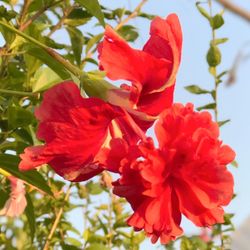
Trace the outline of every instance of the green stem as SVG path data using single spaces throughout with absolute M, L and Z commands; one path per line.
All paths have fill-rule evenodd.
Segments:
M 67 61 L 60 55 L 52 49 L 35 39 L 20 31 L 6 23 L 2 21 L 0 21 L 0 25 L 4 26 L 7 29 L 13 32 L 22 37 L 33 44 L 43 49 L 56 60 L 62 64 L 67 69 L 73 74 L 77 77 L 80 78 L 83 74 L 83 72 L 78 68 L 69 62 Z
M 0 93 L 12 95 L 25 96 L 34 96 L 37 95 L 31 92 L 17 91 L 4 89 L 0 89 Z
M 215 69 L 214 76 L 214 100 L 215 104 L 214 113 L 215 121 L 218 122 L 218 115 L 217 100 L 218 102 L 217 97 L 217 92 L 218 88 L 217 79 L 217 70 L 215 66 L 214 71 Z M 210 16 L 212 19 L 213 15 L 212 6 L 212 1 L 210 0 L 208 2 L 210 12 Z M 212 28 L 212 43 L 214 46 L 214 42 L 216 38 L 216 34 L 214 28 Z
M 97 96 L 105 100 L 106 94 L 107 89 L 113 88 L 117 88 L 114 86 L 102 79 L 96 79 L 92 77 L 88 74 L 84 72 L 80 69 L 63 58 L 62 56 L 52 49 L 44 44 L 22 32 L 11 26 L 7 23 L 2 21 L 0 21 L 0 25 L 4 26 L 4 27 L 22 37 L 33 44 L 41 48 L 58 62 L 63 65 L 66 69 L 79 79 L 82 85 L 81 85 L 85 91 L 89 96 Z M 19 96 L 21 92 L 16 91 L 18 92 L 12 92 L 12 94 L 19 94 Z

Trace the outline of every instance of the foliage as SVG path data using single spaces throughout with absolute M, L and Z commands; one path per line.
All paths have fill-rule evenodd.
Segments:
M 116 247 L 127 249 L 138 249 L 145 236 L 141 233 L 135 233 L 127 227 L 125 221 L 128 216 L 123 200 L 113 197 L 104 186 L 100 186 L 99 179 L 85 183 L 68 185 L 68 183 L 54 176 L 53 172 L 45 165 L 37 171 L 20 172 L 17 167 L 19 160 L 18 156 L 27 146 L 40 144 L 35 135 L 37 123 L 33 114 L 35 108 L 40 103 L 42 98 L 41 93 L 55 84 L 66 79 L 71 79 L 80 83 L 80 79 L 66 68 L 60 61 L 69 61 L 76 68 L 82 70 L 89 65 L 97 65 L 94 55 L 97 43 L 102 39 L 103 31 L 100 25 L 104 26 L 106 21 L 112 21 L 118 24 L 132 13 L 125 9 L 118 9 L 112 10 L 99 5 L 98 1 L 60 1 L 52 0 L 44 1 L 36 0 L 34 1 L 21 1 L 21 5 L 14 1 L 0 1 L 1 22 L 11 28 L 0 25 L 0 30 L 5 42 L 0 52 L 0 91 L 1 95 L 0 104 L 0 163 L 1 171 L 0 208 L 3 207 L 9 195 L 9 183 L 5 177 L 10 174 L 25 181 L 27 205 L 24 215 L 17 219 L 7 218 L 1 219 L 0 234 L 0 249 L 42 249 L 58 247 L 62 249 L 82 249 L 82 245 L 87 249 L 110 249 Z M 68 219 L 73 210 L 82 211 L 83 216 L 80 220 L 84 231 L 83 235 L 70 223 Z M 133 42 L 138 36 L 136 29 L 133 25 L 123 25 L 119 31 L 122 36 L 129 41 Z M 68 34 L 70 43 L 55 40 L 55 34 L 61 32 Z M 44 48 L 53 49 L 60 59 L 55 59 L 54 55 Z M 12 30 L 21 31 L 24 36 L 20 36 Z M 151 18 L 151 16 L 142 13 L 142 18 Z M 111 201 L 97 202 L 104 197 Z M 87 207 L 91 207 L 91 212 L 87 211 Z

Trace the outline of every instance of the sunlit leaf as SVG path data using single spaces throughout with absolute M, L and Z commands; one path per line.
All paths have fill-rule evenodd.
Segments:
M 190 86 L 186 86 L 185 89 L 189 92 L 195 94 L 209 94 L 212 92 L 201 88 L 197 85 L 188 85 Z
M 44 63 L 54 71 L 63 79 L 70 79 L 70 75 L 68 71 L 64 68 L 65 67 L 42 49 L 37 47 L 31 46 L 30 45 L 27 49 L 27 53 L 40 60 Z
M 197 108 L 198 111 L 206 109 L 215 109 L 216 107 L 216 103 L 212 103 L 205 105 Z
M 27 207 L 26 205 L 25 212 L 29 225 L 30 229 L 30 236 L 32 241 L 33 241 L 36 229 L 36 220 L 34 211 L 34 207 L 31 199 L 28 193 L 26 193 Z
M 23 127 L 28 125 L 31 124 L 34 118 L 33 114 L 29 111 L 21 107 L 15 106 L 9 106 L 8 111 L 8 123 L 10 128 L 12 129 L 20 127 Z
M 43 91 L 62 81 L 62 77 L 61 79 L 54 71 L 47 67 L 41 67 L 35 74 L 32 80 L 32 91 L 34 92 L 38 92 Z
M 5 154 L 0 154 L 0 167 L 11 174 L 12 175 L 20 179 L 21 179 L 35 187 L 50 195 L 53 195 L 50 188 L 47 184 L 47 183 L 40 173 L 39 174 L 36 170 L 32 170 L 23 172 L 19 171 L 18 166 L 20 160 L 18 156 Z
M 84 38 L 81 31 L 75 27 L 68 27 L 67 30 L 70 36 L 71 44 L 72 44 L 72 48 L 76 62 L 79 66 L 81 63 L 81 58 L 82 50 L 84 43 Z
M 104 17 L 103 13 L 102 12 L 101 7 L 98 1 L 99 0 L 90 0 L 92 1 L 86 0 L 76 0 L 76 2 L 77 2 L 81 5 L 90 13 L 98 19 L 100 23 L 103 27 L 105 26 Z

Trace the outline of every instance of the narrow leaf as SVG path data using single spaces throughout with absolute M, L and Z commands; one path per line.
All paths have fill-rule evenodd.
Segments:
M 226 119 L 228 120 L 219 121 L 218 123 L 220 127 L 224 125 L 229 122 L 230 122 L 230 119 Z
M 77 2 L 81 5 L 91 14 L 97 18 L 102 26 L 105 27 L 104 16 L 102 12 L 101 7 L 98 1 L 99 0 L 76 0 L 76 2 Z
M 50 188 L 47 184 L 47 183 L 41 174 L 35 170 L 32 170 L 23 172 L 19 171 L 18 166 L 18 165 L 20 161 L 19 157 L 15 155 L 5 154 L 0 154 L 0 167 L 11 174 L 12 175 L 18 178 L 23 180 L 29 184 L 50 195 L 54 195 L 53 194 Z
M 136 28 L 130 25 L 125 25 L 121 27 L 118 31 L 119 34 L 127 41 L 131 42 L 135 41 L 138 37 L 138 31 L 137 33 Z
M 206 109 L 215 109 L 216 107 L 216 103 L 211 103 L 206 105 L 205 105 L 197 108 L 198 112 L 199 111 Z
M 209 14 L 205 9 L 200 6 L 200 2 L 197 2 L 196 5 L 197 8 L 201 14 L 203 16 L 210 21 L 211 18 Z
M 18 128 L 19 127 L 23 127 L 28 125 L 32 123 L 34 117 L 32 113 L 29 111 L 21 107 L 13 106 L 9 106 L 8 111 L 8 124 L 10 129 Z
M 69 34 L 72 46 L 72 48 L 77 65 L 80 65 L 81 63 L 81 59 L 82 49 L 84 42 L 84 38 L 81 31 L 75 27 L 68 27 L 67 30 Z
M 29 45 L 27 52 L 29 54 L 38 59 L 44 63 L 50 68 L 54 71 L 63 79 L 69 79 L 71 78 L 69 72 L 65 69 L 63 65 L 57 61 L 51 56 L 48 54 L 42 49 L 38 47 L 30 46 Z
M 222 44 L 228 41 L 228 38 L 219 38 L 214 40 L 213 39 L 213 44 L 216 45 Z
M 29 224 L 30 230 L 30 234 L 32 242 L 33 242 L 34 237 L 36 229 L 36 220 L 34 211 L 34 207 L 31 199 L 28 193 L 26 193 L 27 207 L 26 205 L 25 213 Z
M 61 78 L 51 69 L 47 67 L 41 67 L 35 74 L 32 80 L 32 92 L 38 92 L 43 91 L 62 81 L 62 78 Z
M 102 33 L 100 34 L 99 34 L 90 38 L 86 46 L 85 53 L 87 54 L 93 46 L 99 42 L 102 38 L 103 37 L 103 33 Z
M 201 88 L 197 85 L 188 85 L 190 86 L 186 86 L 185 89 L 189 92 L 195 94 L 209 94 L 212 92 Z

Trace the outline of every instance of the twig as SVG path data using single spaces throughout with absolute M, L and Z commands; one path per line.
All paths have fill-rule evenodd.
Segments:
M 119 23 L 115 28 L 115 30 L 118 30 L 119 29 L 129 21 L 135 17 L 138 16 L 138 15 L 140 11 L 143 6 L 148 0 L 142 0 L 137 6 L 131 14 L 126 18 Z
M 217 69 L 215 66 L 214 69 L 215 73 L 214 78 L 214 85 L 215 83 L 214 92 L 214 99 L 215 105 L 214 112 L 215 120 L 217 123 L 218 119 L 218 110 L 217 106 L 218 102 L 218 92 L 217 75 Z M 211 18 L 213 16 L 212 5 L 212 0 L 209 0 L 208 2 L 210 14 Z M 215 29 L 213 27 L 212 30 L 212 42 L 214 45 L 214 42 L 216 39 Z
M 22 10 L 20 15 L 19 24 L 22 25 L 22 23 L 24 20 L 30 4 L 31 4 L 32 1 L 30 0 L 25 0 L 24 3 Z
M 60 1 L 57 1 L 51 4 L 52 5 L 47 5 L 42 8 L 35 14 L 31 17 L 25 22 L 21 24 L 20 25 L 19 30 L 22 31 L 26 29 L 30 24 L 40 16 L 47 10 L 52 7 L 62 2 L 62 0 L 58 0 Z
M 84 73 L 77 67 L 70 63 L 69 61 L 65 60 L 62 56 L 52 49 L 51 48 L 32 37 L 20 31 L 9 25 L 9 24 L 2 21 L 0 21 L 0 25 L 4 26 L 4 27 L 22 37 L 28 41 L 44 50 L 51 56 L 65 67 L 65 68 L 76 76 L 78 77 L 83 76 Z
M 249 22 L 250 22 L 250 11 L 248 11 L 240 7 L 232 2 L 228 0 L 215 0 L 227 9 Z
M 51 229 L 47 239 L 44 247 L 43 250 L 47 250 L 49 249 L 49 245 L 51 240 L 58 225 L 60 221 L 61 217 L 63 213 L 63 207 L 61 207 L 58 213 Z M 69 198 L 71 189 L 71 185 L 70 185 L 67 190 L 66 193 L 64 200 L 65 201 L 67 201 Z
M 65 9 L 62 17 L 59 21 L 53 28 L 49 33 L 48 35 L 49 37 L 57 30 L 62 26 L 65 20 L 71 12 L 75 7 L 74 5 L 72 6 L 68 7 L 70 8 Z
M 17 91 L 5 89 L 0 89 L 0 93 L 12 95 L 23 96 L 35 96 L 37 95 L 31 92 Z

